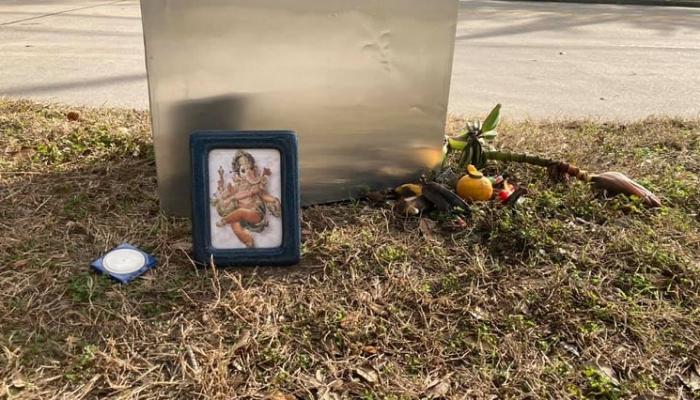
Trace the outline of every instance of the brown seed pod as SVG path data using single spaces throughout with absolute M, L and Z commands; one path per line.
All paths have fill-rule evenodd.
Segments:
M 614 195 L 619 194 L 633 195 L 641 198 L 648 207 L 657 207 L 661 206 L 661 202 L 658 197 L 638 183 L 621 173 L 617 172 L 607 172 L 589 176 L 594 187 L 608 192 Z
M 446 212 L 451 212 L 459 208 L 465 214 L 470 214 L 470 209 L 468 204 L 455 193 L 443 186 L 435 182 L 428 182 L 423 185 L 423 196 L 427 198 L 432 203 L 433 203 L 438 210 Z

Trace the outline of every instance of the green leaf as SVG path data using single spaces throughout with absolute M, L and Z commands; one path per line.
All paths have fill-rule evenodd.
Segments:
M 464 149 L 467 143 L 466 141 L 456 140 L 458 139 L 452 138 L 448 138 L 448 143 L 450 148 L 456 150 L 460 150 Z
M 441 163 L 441 169 L 444 169 L 447 163 L 449 158 L 449 154 L 450 154 L 452 150 L 448 142 L 449 141 L 445 141 L 442 148 L 442 153 L 443 155 Z
M 462 130 L 458 135 L 454 136 L 451 137 L 454 139 L 463 141 L 466 140 L 469 136 L 469 131 L 465 129 L 466 130 Z M 447 135 L 446 138 L 448 138 Z
M 487 142 L 493 141 L 497 136 L 498 135 L 497 131 L 493 130 L 489 130 L 491 131 L 484 132 L 482 135 L 482 138 Z
M 474 153 L 473 144 L 472 144 L 465 146 L 462 152 L 459 163 L 459 168 L 461 169 L 465 168 L 467 164 L 472 164 L 473 161 L 472 161 Z
M 500 115 L 501 103 L 497 104 L 484 121 L 481 127 L 482 132 L 486 132 L 490 131 L 495 130 L 498 125 L 500 121 Z

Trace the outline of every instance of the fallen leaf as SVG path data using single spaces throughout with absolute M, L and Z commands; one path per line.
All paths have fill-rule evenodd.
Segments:
M 475 306 L 469 311 L 469 314 L 473 317 L 478 320 L 485 320 L 489 317 L 488 316 L 481 307 Z
M 356 374 L 369 383 L 374 383 L 378 381 L 378 375 L 375 371 L 361 368 L 356 368 L 355 370 Z
M 324 388 L 318 392 L 318 399 L 321 400 L 340 400 L 340 396 L 336 393 L 332 392 L 329 388 Z
M 385 309 L 384 307 L 375 303 L 371 303 L 370 302 L 369 307 L 372 311 L 378 315 L 382 316 L 386 316 L 389 314 Z
M 362 351 L 367 354 L 377 354 L 378 352 L 378 348 L 374 346 L 369 345 L 362 347 Z
M 244 371 L 245 368 L 237 361 L 235 360 L 234 359 L 231 363 L 231 364 L 236 370 L 240 372 Z
M 245 330 L 237 341 L 232 347 L 231 349 L 231 353 L 233 353 L 242 348 L 246 347 L 250 339 L 251 335 L 250 331 L 249 330 Z
M 317 386 L 321 386 L 325 385 L 323 383 L 325 380 L 325 378 L 322 371 L 319 369 L 318 368 L 315 372 L 315 376 L 314 377 L 316 381 L 315 385 Z
M 428 388 L 425 393 L 427 397 L 432 398 L 437 398 L 444 397 L 450 391 L 450 385 L 448 381 L 441 380 L 436 383 Z
M 266 400 L 295 400 L 296 398 L 295 396 L 289 395 L 279 391 L 276 391 L 267 396 Z
M 689 369 L 689 370 L 685 375 L 681 377 L 682 382 L 693 392 L 700 390 L 700 375 L 698 372 L 698 365 L 696 364 L 693 368 Z
M 610 365 L 605 364 L 602 364 L 598 365 L 599 370 L 606 376 L 608 377 L 613 384 L 618 385 L 620 384 L 618 379 L 614 370 Z
M 561 342 L 561 345 L 564 349 L 572 354 L 577 357 L 580 357 L 580 354 L 578 350 L 575 345 L 570 344 L 565 342 Z
M 182 242 L 177 242 L 171 245 L 171 248 L 175 250 L 179 250 L 187 252 L 192 248 L 192 243 L 188 241 L 180 241 Z
M 434 238 L 435 229 L 437 224 L 435 221 L 430 220 L 426 218 L 421 218 L 419 222 L 419 229 L 423 236 L 429 240 L 433 240 Z
M 69 335 L 69 336 L 65 338 L 65 342 L 68 348 L 71 349 L 75 348 L 75 346 L 79 343 L 79 339 L 75 336 Z
M 348 329 L 355 325 L 359 320 L 359 313 L 355 312 L 349 312 L 340 322 L 340 327 L 344 329 Z
M 21 389 L 25 387 L 26 386 L 26 382 L 21 378 L 16 378 L 12 381 L 11 386 L 12 387 L 16 389 Z
M 73 221 L 69 221 L 66 226 L 69 234 L 87 234 L 87 229 L 81 224 L 77 222 Z

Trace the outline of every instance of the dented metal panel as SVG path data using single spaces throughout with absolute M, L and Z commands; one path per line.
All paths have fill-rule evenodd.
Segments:
M 421 171 L 438 161 L 447 108 L 457 11 L 457 0 L 144 0 L 141 2 L 153 129 L 161 206 L 169 214 L 189 215 L 190 199 L 188 136 L 194 130 L 295 130 L 299 136 L 303 204 L 309 204 L 343 199 L 369 188 L 387 187 L 417 176 Z

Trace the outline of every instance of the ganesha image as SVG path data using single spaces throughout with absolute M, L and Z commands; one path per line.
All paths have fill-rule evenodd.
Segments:
M 269 247 L 275 236 L 281 236 L 281 232 L 267 232 L 279 230 L 279 219 L 282 213 L 280 198 L 270 193 L 271 179 L 273 175 L 279 177 L 279 158 L 278 154 L 270 155 L 263 150 L 257 150 L 270 165 L 258 165 L 256 158 L 252 153 L 256 150 L 234 150 L 232 158 L 230 149 L 226 154 L 221 154 L 213 160 L 210 155 L 210 169 L 216 165 L 218 160 L 229 158 L 231 170 L 227 174 L 222 163 L 218 163 L 217 173 L 216 190 L 210 200 L 216 214 L 212 213 L 212 219 L 217 221 L 211 226 L 213 242 L 234 242 L 233 237 L 228 238 L 230 234 L 221 230 L 227 230 L 232 233 L 245 248 Z M 258 246 L 256 238 L 266 241 L 265 246 Z M 276 222 L 275 227 L 270 228 L 272 222 Z M 277 182 L 276 189 L 279 193 L 279 183 Z M 237 247 L 233 245 L 225 247 Z

